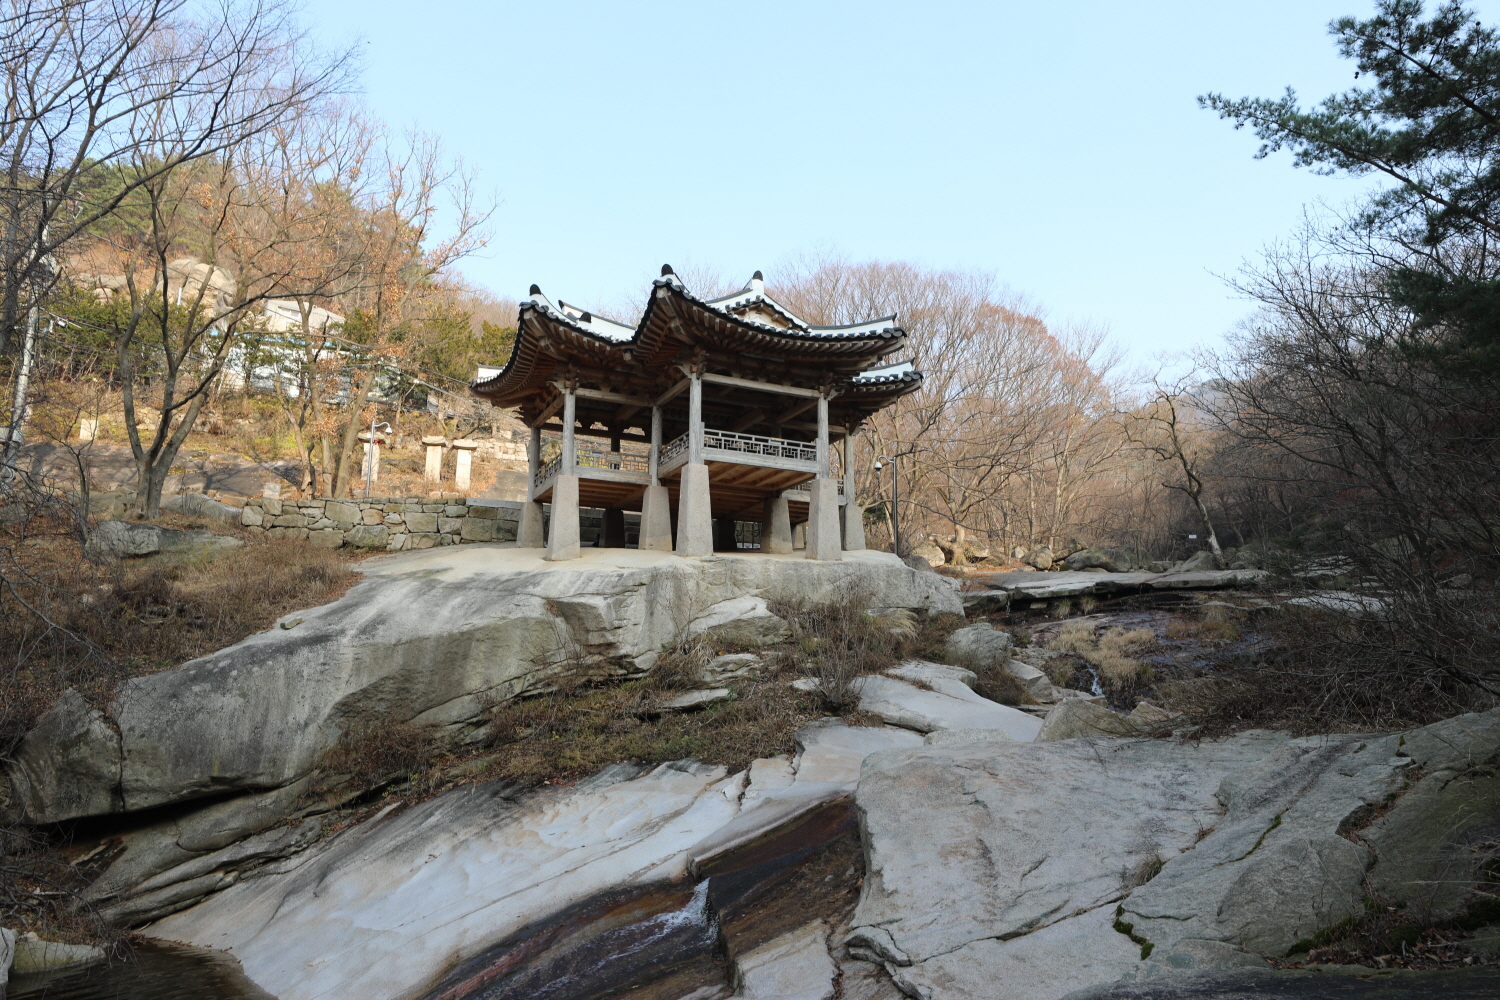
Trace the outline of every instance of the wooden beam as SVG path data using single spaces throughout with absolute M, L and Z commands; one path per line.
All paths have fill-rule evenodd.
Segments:
M 575 392 L 576 396 L 582 399 L 596 400 L 605 402 L 618 403 L 640 407 L 648 406 L 652 403 L 649 398 L 633 396 L 625 394 L 579 387 Z M 562 384 L 554 382 L 555 386 L 562 392 Z
M 540 413 L 531 426 L 538 427 L 542 425 L 560 410 L 564 404 L 565 400 L 565 395 L 560 393 L 557 398 Z
M 652 403 L 645 404 L 648 405 L 662 406 L 688 388 L 691 383 L 691 379 L 684 378 L 660 396 Z
M 821 394 L 815 392 L 812 399 L 807 399 L 783 412 L 769 422 L 780 425 L 787 424 L 793 417 L 797 416 L 816 405 Z
M 764 410 L 759 407 L 754 407 L 730 425 L 726 430 L 737 433 L 761 421 L 764 417 Z
M 649 443 L 650 438 L 643 434 L 620 434 L 621 440 L 642 443 Z M 580 429 L 575 432 L 579 436 L 609 439 L 609 434 L 606 432 L 602 433 L 586 429 Z M 552 433 L 562 433 L 563 428 L 561 424 L 542 425 L 537 429 Z
M 706 373 L 701 376 L 704 381 L 713 383 L 766 392 L 803 397 L 811 397 L 814 401 L 823 394 L 817 390 L 740 378 L 712 373 Z

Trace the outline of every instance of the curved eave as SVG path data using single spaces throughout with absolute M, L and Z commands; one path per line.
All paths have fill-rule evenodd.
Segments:
M 516 335 L 511 357 L 499 373 L 487 380 L 473 382 L 470 387 L 471 394 L 500 406 L 517 405 L 552 379 L 559 360 L 540 347 L 542 338 L 562 345 L 565 351 L 600 366 L 617 367 L 627 362 L 625 349 L 630 342 L 622 342 L 600 335 L 560 310 L 535 301 L 521 302 Z

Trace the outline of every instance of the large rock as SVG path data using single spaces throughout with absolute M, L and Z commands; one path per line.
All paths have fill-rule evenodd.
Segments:
M 1140 728 L 1129 717 L 1111 711 L 1103 706 L 1077 698 L 1068 698 L 1059 702 L 1048 713 L 1036 738 L 1037 742 L 1048 742 L 1088 737 L 1134 735 Z
M 1012 707 L 998 704 L 980 696 L 970 688 L 975 680 L 973 672 L 956 667 L 914 661 L 889 671 L 892 676 L 876 675 L 860 678 L 855 683 L 860 698 L 859 709 L 879 716 L 889 723 L 925 733 L 948 729 L 974 729 L 1003 730 L 1011 739 L 1031 741 L 1041 729 L 1041 720 Z
M 457 789 L 403 810 L 393 807 L 371 821 L 343 831 L 302 855 L 265 868 L 190 909 L 153 924 L 145 933 L 157 938 L 232 951 L 251 980 L 282 1000 L 305 1000 L 334 996 L 374 1000 L 421 995 L 445 973 L 523 929 L 603 892 L 686 879 L 720 853 L 758 840 L 780 824 L 853 790 L 862 758 L 874 751 L 920 743 L 910 732 L 824 723 L 799 731 L 800 753 L 795 761 L 761 761 L 739 774 L 685 760 L 650 769 L 620 764 L 572 786 L 524 796 L 502 783 Z M 779 958 L 814 957 L 801 948 L 786 948 Z M 696 909 L 679 917 L 707 922 L 708 914 Z M 756 968 L 773 967 L 777 956 L 763 955 Z
M 1405 809 L 1432 821 L 1406 824 L 1436 829 L 1455 814 L 1445 804 L 1403 793 L 1413 774 L 1437 774 L 1495 754 L 1500 709 L 1389 737 L 1327 736 L 1295 740 L 1275 733 L 1249 733 L 1217 743 L 1186 744 L 1144 739 L 1082 739 L 1045 743 L 984 742 L 893 751 L 867 757 L 858 795 L 869 866 L 850 939 L 857 956 L 887 961 L 901 987 L 913 997 L 992 998 L 998 982 L 1013 1000 L 1051 1000 L 1071 989 L 1186 971 L 1264 965 L 1263 955 L 1282 956 L 1302 940 L 1363 911 L 1366 881 L 1397 870 L 1374 846 L 1381 834 L 1367 819 L 1394 800 L 1387 817 Z M 1425 868 L 1472 886 L 1480 857 L 1471 849 L 1467 869 L 1444 867 L 1484 825 L 1460 823 L 1450 841 L 1450 855 Z
M 121 761 L 120 738 L 99 710 L 91 708 L 75 689 L 66 689 L 16 749 L 9 772 L 11 812 L 22 822 L 41 824 L 118 811 L 122 806 L 119 791 Z
M 1010 634 L 982 623 L 956 630 L 949 637 L 946 643 L 946 652 L 950 658 L 960 661 L 972 660 L 980 666 L 989 666 L 1008 661 L 1011 655 L 1012 641 Z
M 1133 568 L 1133 561 L 1127 551 L 1116 549 L 1083 549 L 1064 557 L 1063 562 L 1069 570 L 1078 571 L 1094 568 L 1102 568 L 1108 572 L 1117 573 L 1130 572 Z
M 10 969 L 13 961 L 15 949 L 15 932 L 0 926 L 0 995 L 3 995 L 4 988 L 8 983 Z
M 1219 569 L 1217 562 L 1212 552 L 1205 550 L 1201 550 L 1175 566 L 1169 572 L 1175 574 L 1215 571 Z
M 155 525 L 114 520 L 106 520 L 98 524 L 89 532 L 84 551 L 91 556 L 98 558 L 122 558 L 146 556 L 160 551 L 163 529 Z
M 760 646 L 775 644 L 791 637 L 791 628 L 787 622 L 769 610 L 765 599 L 757 596 L 746 595 L 721 602 L 706 609 L 705 613 L 688 624 L 686 631 L 688 635 L 705 634 L 721 642 L 736 645 Z
M 57 972 L 66 969 L 93 965 L 106 961 L 106 953 L 99 947 L 43 940 L 33 934 L 22 936 L 16 940 L 10 972 L 18 974 L 33 974 Z
M 908 555 L 923 559 L 931 567 L 938 567 L 944 565 L 947 561 L 946 554 L 937 544 L 929 540 L 921 543 L 914 547 Z
M 205 530 L 189 531 L 162 528 L 154 524 L 108 520 L 100 523 L 90 532 L 84 548 L 85 553 L 95 559 L 136 558 L 150 556 L 169 562 L 186 562 L 244 546 L 244 541 L 233 537 L 217 535 Z M 236 519 L 241 512 L 235 511 Z
M 778 937 L 735 958 L 734 975 L 736 996 L 745 1000 L 831 1000 L 836 994 L 837 969 L 828 951 L 828 928 L 819 921 Z
M 746 597 L 812 603 L 838 600 L 855 581 L 868 592 L 874 607 L 957 613 L 962 609 L 954 581 L 909 569 L 889 553 L 851 552 L 839 563 L 737 556 L 685 560 L 672 554 L 600 549 L 566 564 L 546 563 L 536 550 L 452 546 L 361 563 L 366 579 L 332 604 L 303 612 L 295 629 L 273 629 L 188 664 L 124 682 L 108 713 L 120 732 L 119 774 L 107 766 L 70 778 L 71 796 L 95 812 L 142 809 L 240 790 L 266 790 L 288 785 L 309 772 L 317 759 L 348 726 L 396 718 L 462 735 L 485 720 L 490 701 L 549 687 L 562 670 L 639 672 L 648 668 L 662 647 L 716 605 Z M 36 755 L 68 755 L 75 730 L 36 733 Z
M 161 503 L 161 509 L 189 516 L 197 517 L 225 524 L 239 524 L 242 519 L 242 510 L 216 501 L 201 493 L 189 492 L 171 498 Z
M 1039 571 L 1049 571 L 1055 564 L 1054 552 L 1048 545 L 1030 550 L 1021 560 Z

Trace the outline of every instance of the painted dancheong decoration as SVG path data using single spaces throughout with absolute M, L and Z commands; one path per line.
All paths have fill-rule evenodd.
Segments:
M 547 549 L 547 559 L 570 559 L 580 556 L 579 507 L 603 509 L 603 545 L 624 546 L 624 511 L 641 511 L 640 548 L 701 557 L 734 545 L 734 522 L 760 521 L 762 552 L 792 553 L 794 525 L 806 523 L 806 557 L 833 561 L 864 546 L 861 512 L 832 473 L 831 447 L 842 446 L 841 468 L 852 468 L 852 438 L 871 416 L 921 386 L 922 375 L 909 364 L 887 361 L 906 346 L 906 334 L 893 316 L 845 326 L 810 325 L 766 294 L 759 270 L 740 292 L 708 301 L 694 296 L 666 265 L 635 328 L 547 298 L 535 284 L 522 304 L 513 354 L 502 370 L 483 369 L 471 392 L 499 407 L 516 407 L 530 429 L 528 502 L 523 507 L 517 544 Z M 543 431 L 560 434 L 560 449 L 543 461 Z M 551 503 L 552 519 L 544 540 L 542 504 Z

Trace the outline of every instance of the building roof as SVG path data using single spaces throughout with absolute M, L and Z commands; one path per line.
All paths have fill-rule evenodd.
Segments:
M 513 352 L 503 369 L 484 369 L 471 387 L 473 394 L 498 406 L 520 406 L 525 419 L 544 410 L 557 391 L 552 383 L 567 377 L 582 386 L 653 400 L 683 378 L 678 366 L 695 360 L 709 371 L 770 383 L 808 388 L 828 387 L 845 400 L 843 418 L 856 423 L 897 397 L 920 387 L 921 375 L 908 364 L 883 363 L 888 356 L 906 347 L 906 334 L 892 316 L 844 326 L 811 325 L 766 293 L 760 271 L 737 293 L 709 300 L 694 296 L 671 269 L 664 267 L 662 276 L 654 282 L 640 321 L 633 327 L 547 297 L 535 285 L 522 303 Z

